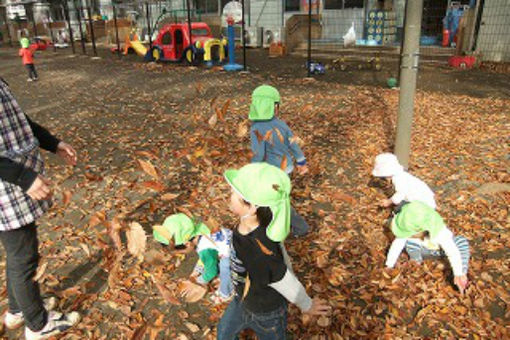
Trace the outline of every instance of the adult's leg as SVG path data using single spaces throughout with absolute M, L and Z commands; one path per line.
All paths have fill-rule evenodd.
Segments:
M 245 319 L 242 308 L 240 298 L 236 296 L 230 303 L 223 315 L 217 327 L 217 340 L 239 340 L 238 336 L 241 331 L 246 328 Z
M 21 228 L 9 231 L 0 232 L 0 240 L 5 248 L 7 260 L 7 275 L 12 294 L 19 308 L 23 313 L 27 327 L 34 331 L 38 331 L 44 327 L 48 318 L 48 313 L 44 307 L 38 283 L 33 280 L 37 269 L 39 257 L 38 249 L 37 228 L 33 223 Z

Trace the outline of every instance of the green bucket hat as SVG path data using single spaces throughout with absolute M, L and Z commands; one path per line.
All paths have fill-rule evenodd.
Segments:
M 415 201 L 405 204 L 392 220 L 391 227 L 393 234 L 398 238 L 407 238 L 425 231 L 429 233 L 430 239 L 434 239 L 446 226 L 440 215 L 433 209 L 426 204 L 419 201 Z
M 208 227 L 201 222 L 197 223 L 183 213 L 177 213 L 166 218 L 162 226 L 165 230 L 167 235 L 173 237 L 176 245 L 182 245 L 194 237 L 200 235 L 209 235 L 210 231 Z M 170 241 L 166 235 L 164 236 L 158 231 L 154 230 L 153 233 L 154 238 L 160 243 L 168 245 Z
M 22 48 L 28 48 L 30 44 L 30 43 L 29 39 L 24 37 L 20 39 L 20 44 Z
M 254 90 L 252 94 L 252 101 L 249 114 L 249 119 L 253 121 L 269 120 L 274 117 L 274 105 L 276 102 L 280 102 L 280 94 L 276 88 L 268 85 L 261 85 Z
M 288 175 L 280 169 L 272 165 L 265 163 L 253 163 L 243 167 L 239 170 L 231 169 L 226 171 L 224 175 L 227 181 L 233 188 L 236 192 L 242 196 L 244 200 L 258 207 L 270 207 L 273 216 L 272 220 L 267 227 L 267 235 L 273 242 L 281 242 L 287 237 L 290 231 L 290 198 L 291 184 Z

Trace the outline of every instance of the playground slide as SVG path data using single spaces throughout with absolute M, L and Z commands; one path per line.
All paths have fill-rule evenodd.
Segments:
M 139 41 L 131 41 L 130 44 L 134 51 L 140 56 L 145 56 L 147 52 L 147 48 Z

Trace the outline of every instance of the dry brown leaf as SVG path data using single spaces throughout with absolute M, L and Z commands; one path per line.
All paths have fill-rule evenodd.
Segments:
M 331 319 L 328 317 L 324 316 L 320 316 L 317 321 L 317 324 L 321 327 L 329 327 L 331 324 Z
M 134 153 L 138 155 L 156 160 L 157 160 L 160 158 L 153 153 L 148 151 L 137 151 Z
M 35 276 L 33 277 L 33 281 L 39 282 L 38 281 L 44 276 L 46 269 L 48 265 L 48 262 L 44 262 L 44 263 L 38 266 Z
M 168 193 L 163 195 L 162 194 L 161 199 L 164 201 L 169 201 L 173 200 L 179 196 L 181 194 Z
M 152 279 L 154 283 L 158 289 L 164 300 L 171 304 L 176 305 L 181 305 L 181 304 L 173 292 L 172 292 L 163 284 L 159 282 L 160 281 L 153 276 L 152 275 Z
M 262 142 L 264 139 L 264 138 L 258 130 L 254 130 L 254 132 L 256 136 L 258 143 Z
M 143 186 L 150 189 L 157 191 L 155 192 L 160 192 L 165 190 L 166 188 L 163 184 L 157 181 L 147 181 L 142 183 Z
M 214 128 L 217 123 L 218 119 L 217 113 L 215 113 L 209 118 L 208 123 L 210 126 L 210 127 Z
M 126 232 L 127 241 L 128 245 L 128 250 L 130 254 L 139 258 L 142 258 L 145 251 L 147 240 L 147 236 L 143 228 L 140 224 L 136 222 L 132 222 L 129 226 L 129 228 Z
M 225 116 L 230 105 L 231 100 L 229 98 L 224 104 L 221 110 L 222 111 L 219 111 L 218 117 L 220 120 L 224 120 Z
M 131 340 L 143 340 L 144 338 L 144 336 L 147 330 L 147 323 L 144 321 L 142 325 L 138 327 L 131 338 Z
M 287 161 L 288 163 L 287 157 L 288 156 L 284 155 L 281 162 L 280 166 L 280 170 L 281 169 L 285 171 L 287 168 Z
M 268 130 L 265 134 L 263 139 L 271 144 L 273 144 L 273 141 L 272 136 L 273 130 Z
M 189 340 L 189 338 L 183 333 L 179 333 L 176 339 L 177 340 Z
M 90 228 L 94 227 L 98 225 L 106 220 L 106 215 L 104 211 L 98 211 L 91 217 L 88 224 L 88 228 Z
M 281 143 L 284 144 L 285 139 L 284 138 L 284 137 L 281 132 L 278 128 L 274 128 Z
M 156 168 L 148 161 L 137 159 L 137 160 L 143 171 L 149 175 L 159 181 L 160 177 Z
M 64 207 L 66 206 L 70 203 L 72 196 L 72 192 L 69 190 L 67 190 L 62 193 L 63 197 L 63 203 L 62 201 Z
M 238 138 L 242 138 L 245 137 L 248 132 L 248 124 L 245 122 L 241 122 L 243 123 L 239 124 L 237 132 L 237 136 Z
M 85 243 L 80 243 L 80 247 L 83 249 L 89 259 L 91 257 L 91 253 L 88 247 Z
M 199 301 L 206 294 L 207 290 L 206 288 L 200 285 L 194 283 L 188 280 L 184 280 L 179 283 L 178 288 L 179 294 L 183 297 L 186 302 L 190 303 L 194 303 Z
M 193 333 L 195 333 L 199 331 L 200 331 L 200 327 L 193 323 L 189 322 L 185 322 L 185 326 Z

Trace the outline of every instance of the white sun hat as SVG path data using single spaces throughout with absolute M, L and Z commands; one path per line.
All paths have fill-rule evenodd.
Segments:
M 395 175 L 398 173 L 403 171 L 403 167 L 400 164 L 397 158 L 394 154 L 388 153 L 383 153 L 378 155 L 375 159 L 375 165 L 373 170 L 372 175 L 376 177 L 390 177 Z

